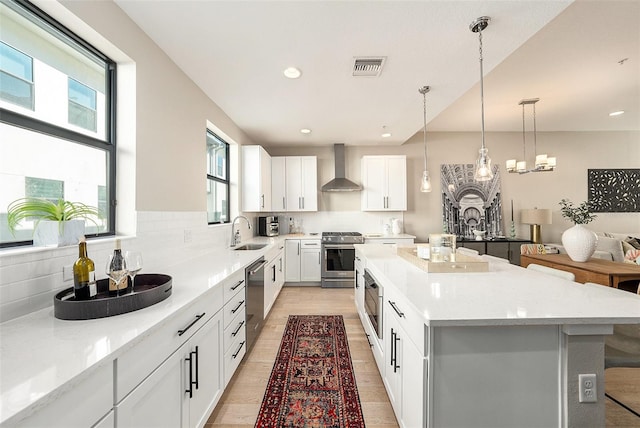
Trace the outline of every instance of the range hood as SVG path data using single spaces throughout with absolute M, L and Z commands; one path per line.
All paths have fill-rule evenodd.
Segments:
M 321 190 L 324 192 L 337 192 L 358 191 L 362 190 L 361 186 L 346 178 L 345 177 L 345 167 L 344 144 L 334 144 L 335 166 L 335 178 L 322 186 Z

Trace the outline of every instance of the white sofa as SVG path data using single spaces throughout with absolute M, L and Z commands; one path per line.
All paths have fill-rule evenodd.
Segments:
M 598 239 L 596 251 L 592 257 L 618 262 L 625 262 L 625 255 L 629 250 L 636 249 L 635 246 L 640 246 L 640 232 L 622 233 L 596 232 Z M 557 243 L 546 244 L 551 247 L 556 247 L 561 254 L 567 254 L 562 244 Z M 636 241 L 631 241 L 634 237 Z

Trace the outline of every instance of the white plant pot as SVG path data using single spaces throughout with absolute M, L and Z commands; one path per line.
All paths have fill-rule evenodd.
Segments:
M 566 230 L 562 235 L 562 243 L 568 255 L 573 261 L 580 262 L 586 262 L 594 253 L 596 249 L 598 240 L 597 235 L 593 232 L 587 229 L 583 225 L 577 224 Z
M 38 224 L 34 232 L 33 240 L 35 246 L 59 247 L 71 245 L 75 245 L 79 242 L 79 238 L 85 234 L 85 220 L 73 220 L 62 222 L 43 220 L 38 223 Z

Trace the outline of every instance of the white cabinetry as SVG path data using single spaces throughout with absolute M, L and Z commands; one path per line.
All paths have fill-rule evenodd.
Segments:
M 284 282 L 284 274 L 285 266 L 284 261 L 285 245 L 284 241 L 277 244 L 276 248 L 268 253 L 265 258 L 268 262 L 265 267 L 264 273 L 265 277 L 264 294 L 264 316 L 266 317 L 280 292 Z
M 295 239 L 287 239 L 285 246 L 285 265 L 286 269 L 285 280 L 288 282 L 319 282 L 321 279 L 321 244 L 319 239 L 303 239 L 299 240 Z
M 301 282 L 312 282 L 321 281 L 321 245 L 320 240 L 301 240 L 300 277 Z
M 426 391 L 425 372 L 426 361 L 424 351 L 424 326 L 417 317 L 409 311 L 408 304 L 400 299 L 391 287 L 385 287 L 384 303 L 384 359 L 386 365 L 383 378 L 394 411 L 401 427 L 412 427 L 425 426 L 425 419 L 424 415 Z
M 250 146 L 242 146 L 242 211 L 253 212 L 271 211 L 272 189 L 272 176 L 271 157 L 261 146 L 254 145 Z
M 218 402 L 223 390 L 223 369 L 221 352 L 223 345 L 222 313 L 218 312 L 196 331 L 190 339 L 157 368 L 139 385 L 117 405 L 117 426 L 134 428 L 143 426 L 166 427 L 203 427 L 210 413 Z M 184 330 L 185 334 L 189 329 L 188 325 Z
M 226 386 L 235 372 L 239 364 L 246 352 L 246 289 L 244 276 L 244 272 L 239 271 L 225 281 L 224 290 L 224 298 L 223 319 L 224 335 L 223 339 L 224 351 L 223 365 L 224 377 L 224 386 Z
M 388 156 L 362 156 L 362 181 L 363 185 L 362 198 L 362 211 L 405 211 L 407 207 L 406 157 L 403 155 L 392 155 Z
M 272 158 L 272 210 L 277 211 L 317 211 L 317 158 L 314 156 L 288 156 L 284 157 L 276 157 Z
M 300 282 L 300 239 L 287 239 L 285 242 L 285 257 L 286 261 L 285 266 L 285 282 Z
M 22 427 L 42 427 L 63 428 L 88 427 L 113 428 L 113 365 L 109 363 L 98 368 L 84 379 L 56 397 L 55 401 L 45 405 L 40 405 L 37 411 L 28 417 L 14 424 L 5 424 L 1 426 Z
M 115 390 L 116 412 L 116 425 L 120 428 L 147 426 L 172 427 L 202 427 L 221 396 L 224 386 L 223 350 L 224 314 L 222 310 L 225 288 L 233 278 L 208 291 L 194 303 L 168 320 L 165 324 L 118 358 L 116 362 L 116 385 Z
M 286 211 L 287 204 L 286 197 L 286 157 L 282 156 L 271 157 L 272 167 L 272 173 L 271 180 L 272 190 L 271 194 L 272 198 L 272 210 L 278 212 Z

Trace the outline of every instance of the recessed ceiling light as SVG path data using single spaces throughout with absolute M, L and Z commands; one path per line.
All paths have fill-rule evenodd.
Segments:
M 609 116 L 613 117 L 614 116 L 618 116 L 623 114 L 626 112 L 623 110 L 618 110 L 620 111 L 615 111 L 610 113 Z
M 288 67 L 283 72 L 285 76 L 286 77 L 290 79 L 296 79 L 300 77 L 301 76 L 301 72 L 298 68 L 294 67 Z
M 312 132 L 311 129 L 305 128 L 303 128 L 299 131 L 303 134 L 310 134 Z
M 388 132 L 385 132 L 381 134 L 382 139 L 383 138 L 387 138 L 392 136 L 392 134 Z

